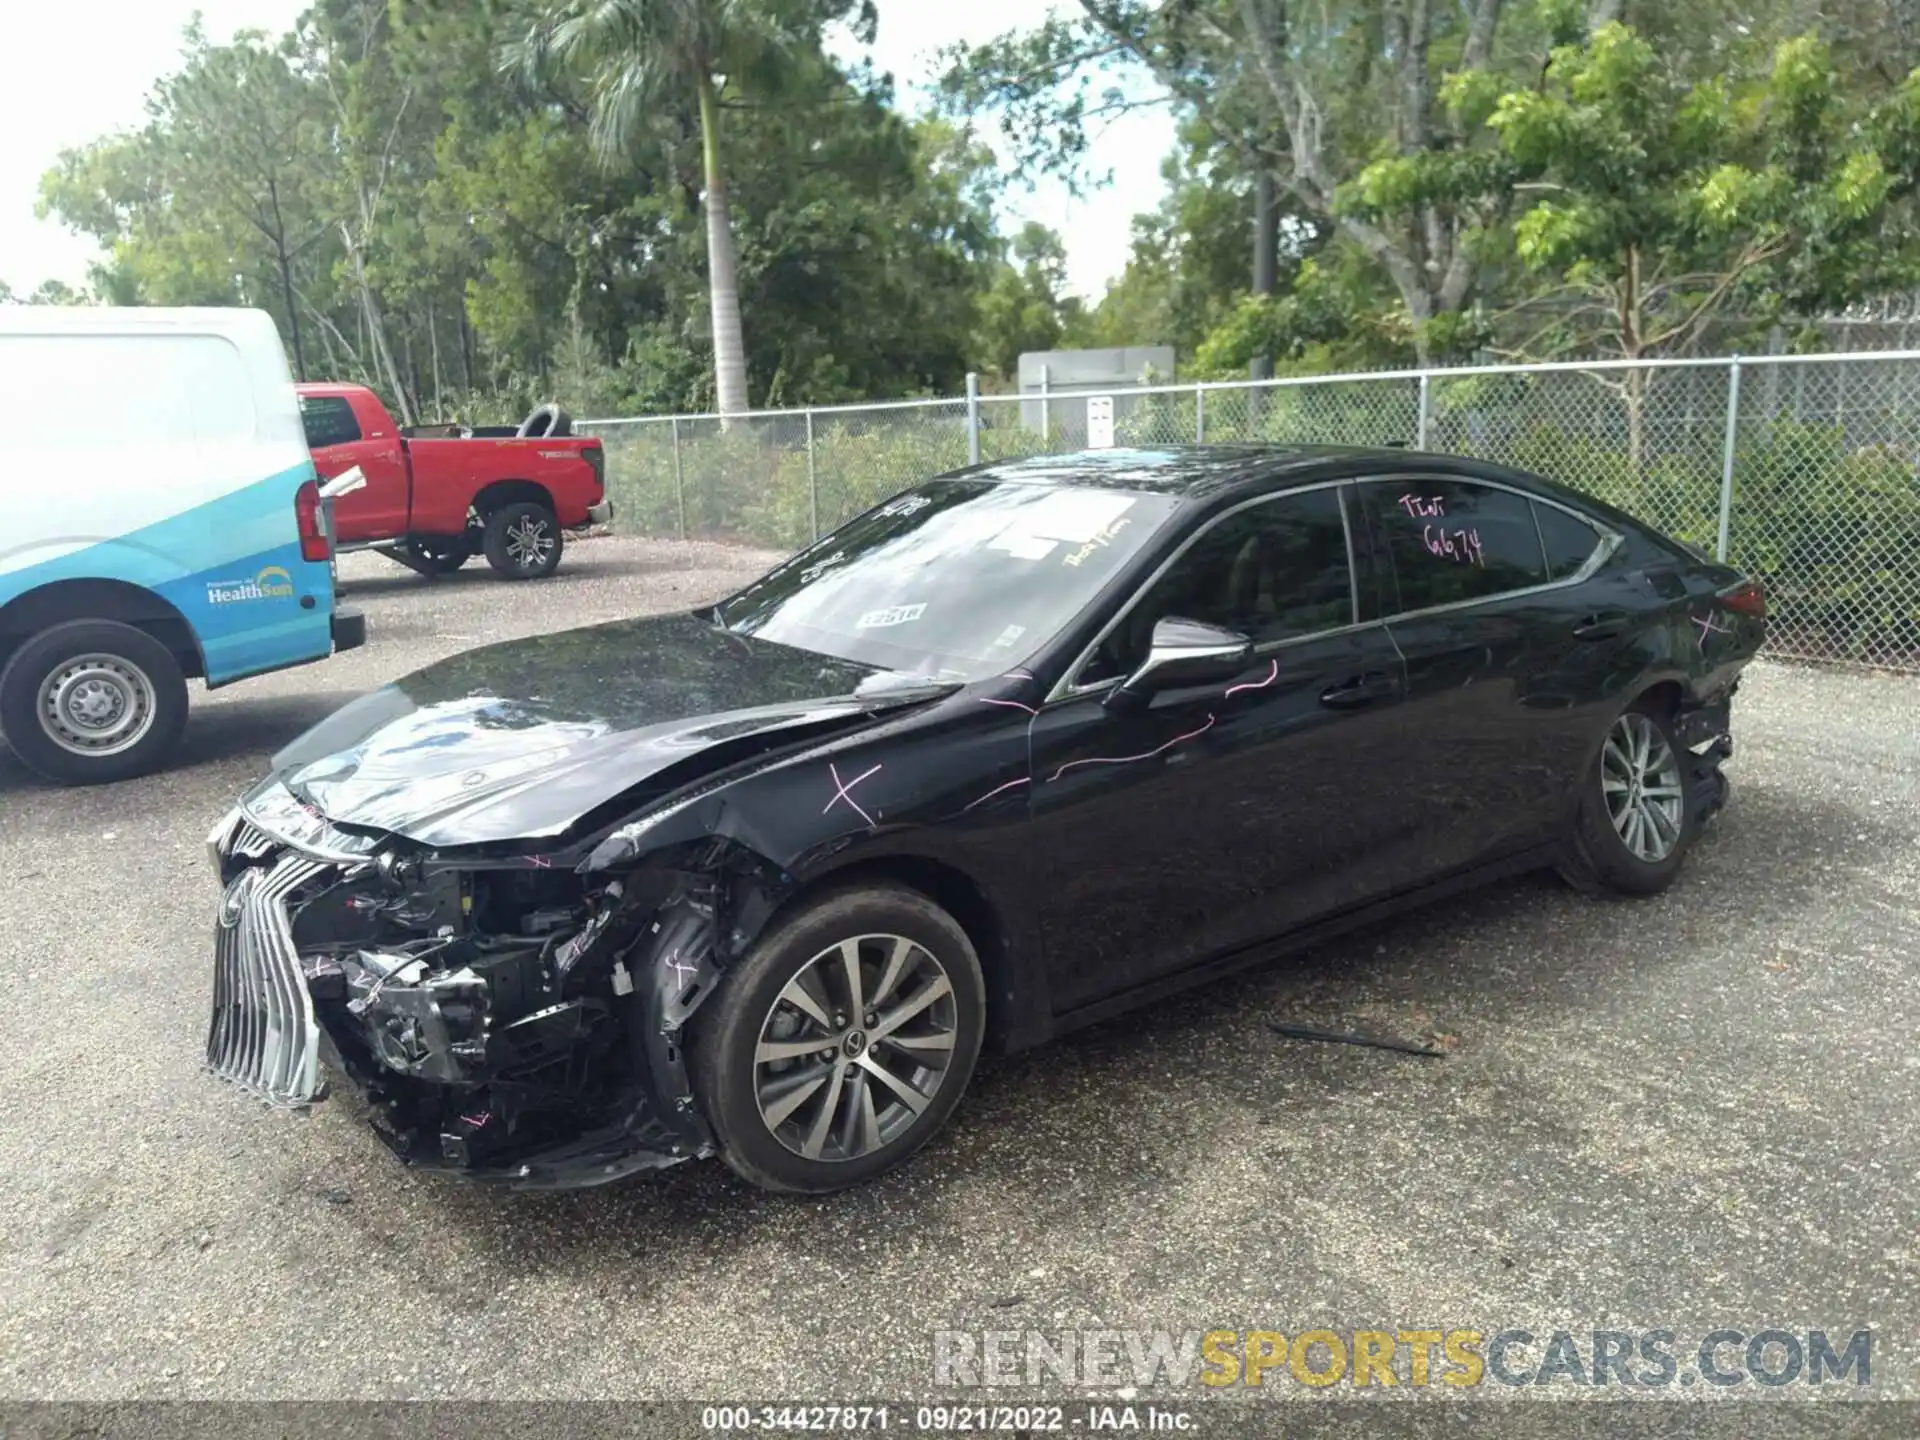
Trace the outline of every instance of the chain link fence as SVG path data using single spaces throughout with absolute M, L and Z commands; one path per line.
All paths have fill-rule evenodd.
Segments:
M 1114 389 L 1113 444 L 1138 447 L 1235 442 L 1397 445 L 1491 459 L 1547 476 L 1622 508 L 1666 533 L 1764 578 L 1769 596 L 1771 654 L 1920 672 L 1920 351 L 1726 360 L 1496 367 Z M 1088 395 L 968 397 L 719 416 L 654 417 L 583 422 L 576 429 L 603 437 L 618 528 L 627 531 L 798 548 L 915 482 L 962 466 L 1086 448 Z

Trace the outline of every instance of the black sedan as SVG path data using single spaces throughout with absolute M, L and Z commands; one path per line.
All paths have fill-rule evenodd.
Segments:
M 405 1160 L 529 1188 L 581 1186 L 715 1152 L 758 1185 L 818 1193 L 861 1181 L 907 1158 L 955 1109 L 983 1046 L 1019 1048 L 1235 967 L 1495 876 L 1551 865 L 1585 890 L 1652 894 L 1670 883 L 1700 828 L 1725 801 L 1731 697 L 1766 628 L 1760 588 L 1609 508 L 1543 479 L 1467 460 L 1403 451 L 1221 447 L 1105 451 L 974 468 L 927 482 L 869 511 L 716 606 L 488 647 L 431 666 L 349 705 L 291 745 L 209 839 L 223 881 L 208 1058 L 214 1071 L 279 1104 L 306 1104 L 323 1091 L 322 1064 Z

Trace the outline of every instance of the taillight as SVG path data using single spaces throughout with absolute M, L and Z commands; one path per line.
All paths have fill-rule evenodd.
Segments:
M 320 511 L 321 503 L 318 486 L 315 481 L 306 481 L 298 487 L 295 497 L 296 524 L 299 536 L 302 558 L 308 561 L 328 561 L 331 556 L 331 543 L 322 523 Z
M 1747 579 L 1721 591 L 1718 597 L 1721 605 L 1726 609 L 1757 618 L 1765 617 L 1767 610 L 1763 587 L 1757 579 Z
M 593 471 L 596 486 L 604 493 L 605 485 L 605 460 L 603 448 L 597 443 L 583 448 L 582 452 Z

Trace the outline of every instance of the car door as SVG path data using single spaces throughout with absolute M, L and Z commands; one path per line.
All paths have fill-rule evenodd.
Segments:
M 1062 1014 L 1274 934 L 1371 892 L 1371 858 L 1399 826 L 1393 762 L 1403 670 L 1383 627 L 1362 612 L 1372 606 L 1370 587 L 1356 571 L 1343 485 L 1329 484 L 1250 501 L 1203 524 L 1119 614 L 1031 725 L 1033 867 L 1045 899 L 1042 924 L 1053 1007 Z M 1107 704 L 1112 689 L 1142 660 L 1155 621 L 1168 615 L 1201 621 L 1248 634 L 1257 648 L 1244 673 L 1227 682 L 1165 691 L 1133 713 Z
M 1565 824 L 1573 785 L 1586 767 L 1606 686 L 1604 676 L 1620 655 L 1632 617 L 1591 578 L 1617 539 L 1567 508 L 1489 479 L 1407 473 L 1360 484 L 1361 509 L 1382 555 L 1382 580 L 1389 613 L 1387 627 L 1406 665 L 1404 794 L 1423 821 L 1424 843 L 1405 880 L 1413 884 L 1540 843 Z
M 407 533 L 409 501 L 405 454 L 398 432 L 364 434 L 349 400 L 343 396 L 301 396 L 300 405 L 309 449 L 322 482 L 358 465 L 366 478 L 366 485 L 332 501 L 335 539 L 348 543 L 389 538 Z

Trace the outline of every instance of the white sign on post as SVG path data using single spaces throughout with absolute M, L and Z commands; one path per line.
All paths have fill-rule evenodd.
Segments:
M 1088 398 L 1086 404 L 1087 448 L 1112 448 L 1115 442 L 1113 398 L 1109 396 L 1094 396 Z

